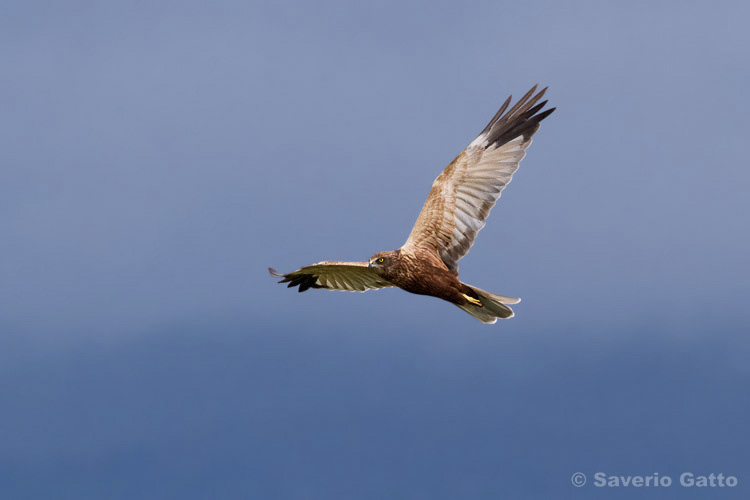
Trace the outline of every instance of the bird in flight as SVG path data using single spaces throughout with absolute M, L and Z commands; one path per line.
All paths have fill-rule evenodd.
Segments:
M 366 262 L 323 261 L 282 275 L 270 267 L 269 272 L 290 287 L 299 286 L 299 293 L 311 288 L 348 291 L 363 291 L 394 286 L 412 293 L 437 297 L 452 303 L 484 323 L 493 324 L 500 318 L 510 318 L 514 314 L 509 305 L 518 303 L 521 299 L 494 294 L 464 283 L 458 279 L 458 261 L 467 254 L 477 234 L 484 226 L 491 210 L 516 171 L 543 119 L 550 115 L 555 108 L 542 110 L 548 101 L 539 102 L 547 89 L 537 92 L 535 86 L 508 110 L 512 97 L 508 98 L 483 130 L 443 171 L 434 182 L 425 204 L 405 244 L 397 250 L 376 253 Z

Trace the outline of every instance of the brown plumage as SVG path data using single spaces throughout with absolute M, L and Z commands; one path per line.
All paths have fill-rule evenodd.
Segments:
M 405 244 L 397 250 L 376 253 L 366 262 L 344 262 L 328 261 L 304 267 L 291 273 L 281 274 L 270 268 L 272 276 L 284 278 L 279 283 L 289 283 L 288 287 L 299 286 L 300 293 L 310 288 L 358 291 L 395 286 L 416 294 L 434 296 L 453 303 L 484 323 L 495 323 L 497 319 L 513 317 L 513 310 L 507 305 L 518 303 L 521 299 L 493 294 L 461 282 L 458 278 L 458 262 L 469 250 L 505 186 L 510 182 L 543 119 L 553 112 L 555 108 L 542 111 L 547 101 L 537 104 L 547 89 L 537 92 L 535 86 L 509 110 L 510 97 L 474 141 L 447 166 L 434 182 L 426 202 Z

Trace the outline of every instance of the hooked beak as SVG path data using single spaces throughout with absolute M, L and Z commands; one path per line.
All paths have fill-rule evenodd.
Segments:
M 373 268 L 373 263 L 371 259 L 368 262 L 368 268 Z

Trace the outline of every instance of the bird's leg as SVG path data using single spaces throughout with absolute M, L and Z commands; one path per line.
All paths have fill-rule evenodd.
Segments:
M 481 307 L 482 305 L 481 301 L 470 296 L 466 294 L 462 294 L 463 297 L 466 298 L 467 301 L 473 304 Z

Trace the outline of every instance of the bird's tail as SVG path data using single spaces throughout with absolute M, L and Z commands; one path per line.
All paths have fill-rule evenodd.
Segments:
M 503 296 L 491 293 L 469 285 L 463 284 L 473 292 L 472 296 L 476 294 L 476 300 L 480 301 L 481 305 L 470 303 L 463 305 L 458 305 L 461 309 L 483 322 L 489 324 L 494 324 L 498 318 L 506 319 L 514 316 L 513 310 L 506 304 L 515 304 L 519 303 L 521 299 L 512 297 Z

